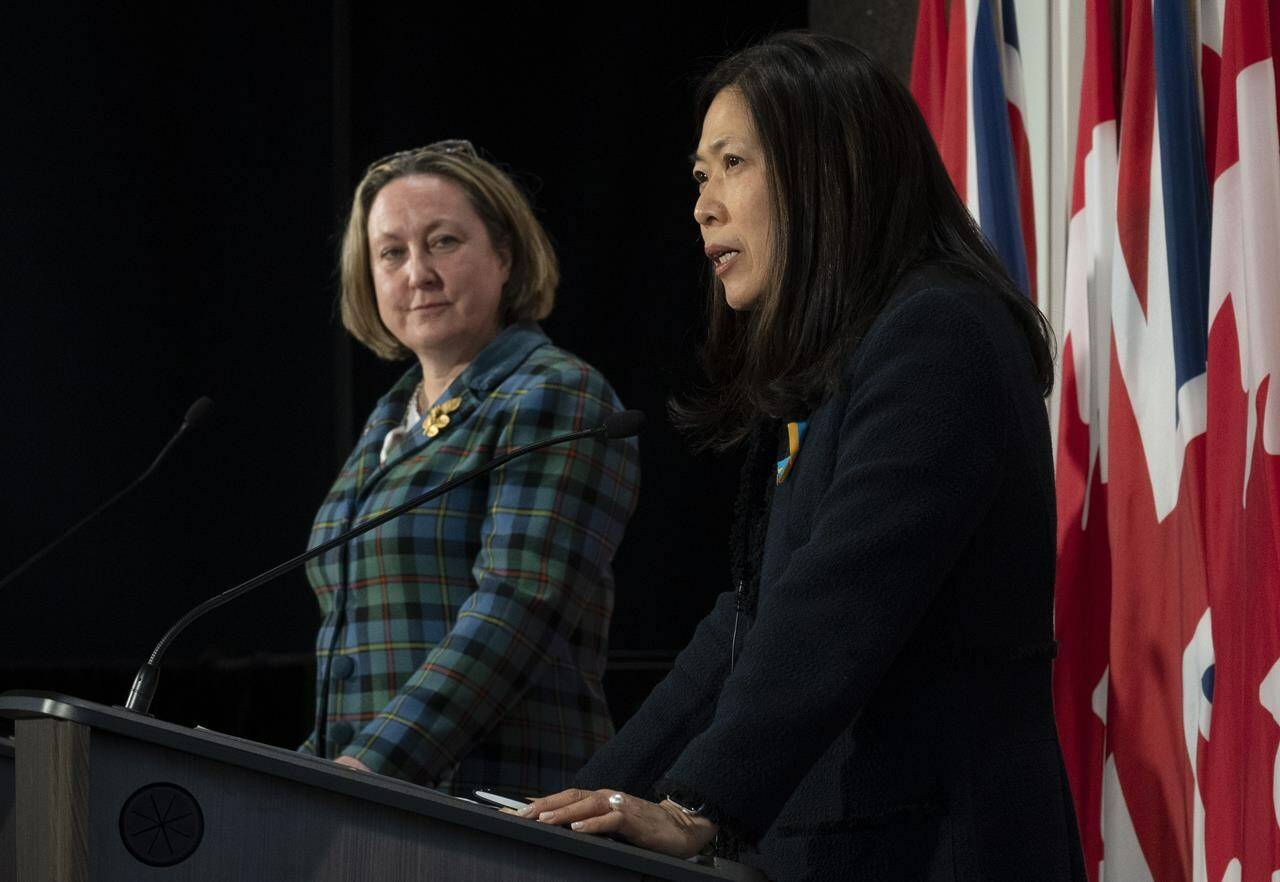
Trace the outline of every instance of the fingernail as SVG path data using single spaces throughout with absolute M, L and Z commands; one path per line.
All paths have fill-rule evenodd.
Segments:
M 554 819 L 555 813 L 550 811 L 546 811 L 548 812 L 543 812 L 538 816 L 538 820 L 544 822 L 548 822 Z
M 515 813 L 521 816 L 528 816 L 532 812 L 533 806 L 531 805 L 527 805 L 515 811 Z
M 580 830 L 584 825 L 582 821 L 573 822 L 570 826 L 574 830 Z

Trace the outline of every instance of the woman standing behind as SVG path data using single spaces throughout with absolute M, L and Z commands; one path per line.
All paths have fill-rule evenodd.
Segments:
M 710 447 L 749 444 L 732 547 L 737 590 L 724 595 L 643 707 L 579 774 L 576 789 L 539 800 L 524 813 L 587 832 L 609 832 L 673 855 L 691 855 L 720 834 L 775 880 L 1060 880 L 1085 878 L 1053 717 L 1050 686 L 1055 503 L 1049 432 L 1044 402 L 1052 377 L 1049 333 L 1040 312 L 1014 288 L 954 191 L 920 114 L 903 86 L 859 50 L 833 38 L 788 33 L 724 60 L 701 86 L 694 212 L 714 274 L 705 395 L 677 410 L 681 421 Z
M 325 617 L 317 638 L 317 727 L 302 749 L 350 765 L 465 795 L 479 786 L 531 793 L 561 788 L 613 730 L 601 686 L 614 593 L 611 561 L 635 503 L 638 477 L 636 444 L 589 439 L 533 453 L 386 524 L 309 564 L 308 575 Z M 552 344 L 535 323 L 551 311 L 559 276 L 554 251 L 517 186 L 464 141 L 450 141 L 392 155 L 371 165 L 356 190 L 341 257 L 341 310 L 345 328 L 381 358 L 413 358 L 414 364 L 380 400 L 315 519 L 313 546 L 516 447 L 561 433 L 594 427 L 622 406 L 598 371 Z

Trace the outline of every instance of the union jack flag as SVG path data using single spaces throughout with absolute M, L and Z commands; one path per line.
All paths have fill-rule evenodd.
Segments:
M 1091 878 L 1125 880 L 1233 880 L 1271 882 L 1280 878 L 1280 409 L 1269 401 L 1269 382 L 1280 367 L 1280 146 L 1275 47 L 1280 44 L 1280 0 L 1086 0 L 1080 104 L 1066 264 L 1057 474 L 1059 515 L 1056 626 L 1061 646 L 1054 682 L 1059 727 Z M 945 0 L 921 0 L 913 88 L 927 117 L 941 115 L 939 142 L 958 189 L 974 211 L 972 175 L 1001 156 L 971 152 L 983 140 L 971 120 L 982 57 L 982 1 L 952 0 L 946 52 L 929 50 L 947 13 Z M 1011 252 L 988 227 L 980 189 L 975 214 L 1007 263 Z M 945 63 L 947 99 L 938 103 L 930 64 Z M 1011 18 L 1004 3 L 994 31 Z M 970 119 L 956 122 L 960 99 Z
M 936 139 L 953 183 L 1014 281 L 1034 301 L 1036 294 L 1036 248 L 1030 155 L 1025 126 L 1025 97 L 1013 0 L 954 0 L 950 7 L 950 25 L 944 30 L 944 0 L 922 0 L 917 30 L 911 89 Z

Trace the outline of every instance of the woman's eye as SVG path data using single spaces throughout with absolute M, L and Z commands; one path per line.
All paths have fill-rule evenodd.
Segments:
M 383 248 L 379 253 L 380 260 L 392 260 L 399 257 L 403 254 L 404 248 L 397 246 Z
M 726 168 L 732 168 L 741 164 L 743 160 L 738 156 L 730 154 L 726 154 L 724 157 L 724 161 Z
M 708 178 L 706 172 L 699 170 L 692 172 L 692 177 L 695 183 L 699 185 L 706 183 Z
M 455 246 L 460 241 L 455 236 L 446 234 L 438 237 L 430 242 L 431 249 L 446 249 Z

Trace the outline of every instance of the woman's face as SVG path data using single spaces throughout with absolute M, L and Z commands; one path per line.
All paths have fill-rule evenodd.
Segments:
M 379 191 L 370 209 L 367 228 L 373 280 L 379 314 L 387 329 L 406 347 L 424 360 L 444 360 L 454 363 L 468 362 L 499 332 L 501 291 L 510 274 L 509 254 L 494 247 L 484 223 L 461 188 L 440 175 L 420 174 L 396 178 Z
M 712 263 L 714 273 L 723 285 L 728 306 L 736 310 L 749 310 L 759 298 L 768 282 L 772 263 L 772 218 L 763 150 L 758 141 L 746 102 L 736 89 L 725 89 L 717 94 L 706 112 L 692 172 L 700 190 L 693 215 L 700 227 L 706 255 Z

